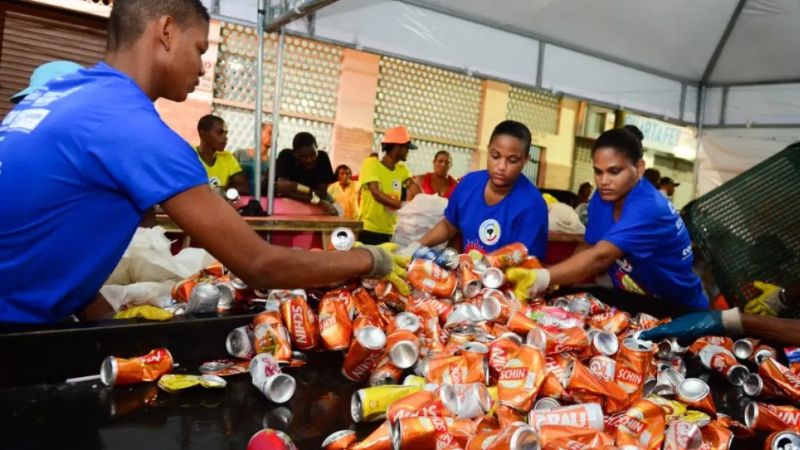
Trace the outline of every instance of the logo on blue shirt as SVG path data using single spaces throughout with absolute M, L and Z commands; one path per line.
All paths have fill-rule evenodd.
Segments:
M 490 246 L 495 244 L 499 241 L 501 234 L 501 230 L 500 225 L 497 220 L 493 219 L 485 219 L 481 224 L 479 228 L 479 236 L 481 240 L 485 245 Z

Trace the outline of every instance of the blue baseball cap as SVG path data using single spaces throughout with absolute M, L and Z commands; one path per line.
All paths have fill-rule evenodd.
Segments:
M 26 96 L 32 92 L 42 87 L 50 81 L 59 77 L 76 72 L 84 67 L 72 61 L 60 60 L 46 63 L 41 65 L 34 70 L 30 78 L 29 86 L 9 98 L 14 103 L 20 102 Z

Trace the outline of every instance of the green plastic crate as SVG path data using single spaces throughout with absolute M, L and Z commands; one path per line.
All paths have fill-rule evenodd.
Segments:
M 712 191 L 698 198 L 684 209 L 683 216 L 693 240 L 710 266 L 718 287 L 726 299 L 742 306 L 760 293 L 750 284 L 756 279 L 789 288 L 800 284 L 800 142 L 792 145 Z

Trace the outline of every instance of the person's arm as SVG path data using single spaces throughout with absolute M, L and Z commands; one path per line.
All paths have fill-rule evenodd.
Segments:
M 425 246 L 432 247 L 448 241 L 454 237 L 459 231 L 456 227 L 445 218 L 444 218 L 418 241 L 421 246 Z
M 550 284 L 559 286 L 573 284 L 590 277 L 596 276 L 611 266 L 615 260 L 623 256 L 623 252 L 613 244 L 602 239 L 598 243 L 584 251 L 575 254 L 568 259 L 548 268 L 550 275 Z
M 344 252 L 315 252 L 296 250 L 268 244 L 253 231 L 239 215 L 205 185 L 189 189 L 174 196 L 162 203 L 164 210 L 194 241 L 209 252 L 251 287 L 260 289 L 269 288 L 299 288 L 320 286 L 371 273 L 375 264 L 371 251 L 360 249 Z
M 422 190 L 420 186 L 413 177 L 405 180 L 406 192 L 406 201 L 408 202 L 412 201 L 414 197 L 422 193 Z
M 765 317 L 743 314 L 741 317 L 743 333 L 746 336 L 767 340 L 773 343 L 790 346 L 800 346 L 800 321 L 795 319 L 787 319 L 771 317 Z
M 380 189 L 379 183 L 376 181 L 367 183 L 367 188 L 372 195 L 375 200 L 386 207 L 394 209 L 400 209 L 402 206 L 401 200 L 393 197 L 382 192 Z
M 234 188 L 238 191 L 240 195 L 250 195 L 250 185 L 249 181 L 247 177 L 243 171 L 238 171 L 240 172 L 235 173 L 229 178 L 227 187 Z

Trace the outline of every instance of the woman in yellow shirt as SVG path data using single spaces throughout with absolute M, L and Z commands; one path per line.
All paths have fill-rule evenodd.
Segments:
M 329 194 L 342 209 L 344 218 L 358 220 L 360 212 L 359 203 L 359 199 L 360 183 L 351 180 L 352 173 L 350 168 L 346 165 L 339 165 L 335 171 L 338 181 L 330 185 L 328 189 Z

